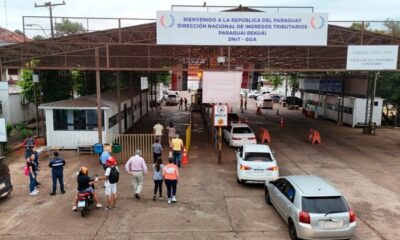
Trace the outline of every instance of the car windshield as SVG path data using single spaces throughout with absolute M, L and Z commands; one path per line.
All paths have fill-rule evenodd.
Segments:
M 238 134 L 244 134 L 253 133 L 251 129 L 248 127 L 237 127 L 233 128 L 233 133 Z
M 302 200 L 302 210 L 311 213 L 325 214 L 332 213 L 346 212 L 350 211 L 345 201 L 342 196 L 336 196 L 332 197 L 303 197 Z
M 263 162 L 271 162 L 272 160 L 271 154 L 266 152 L 247 152 L 246 151 L 244 160 L 246 161 Z

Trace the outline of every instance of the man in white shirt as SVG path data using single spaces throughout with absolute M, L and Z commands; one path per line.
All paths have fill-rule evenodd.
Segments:
M 160 144 L 161 142 L 162 133 L 164 129 L 164 128 L 162 124 L 159 123 L 161 122 L 157 122 L 157 123 L 155 126 L 154 124 L 153 131 L 154 134 L 157 140 L 158 137 Z
M 125 166 L 126 171 L 132 176 L 133 187 L 134 193 L 136 199 L 140 200 L 140 194 L 142 190 L 144 177 L 147 173 L 147 168 L 146 164 L 144 160 L 141 156 L 141 150 L 138 149 L 135 156 L 130 157 Z

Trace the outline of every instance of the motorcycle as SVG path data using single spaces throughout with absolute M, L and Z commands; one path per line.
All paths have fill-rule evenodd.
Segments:
M 88 212 L 91 208 L 92 204 L 94 203 L 93 194 L 89 192 L 79 192 L 78 195 L 78 208 L 80 212 L 82 217 L 84 217 Z
M 89 211 L 91 209 L 94 202 L 94 197 L 92 193 L 88 192 L 79 192 L 77 193 L 78 199 L 78 203 L 77 207 L 83 218 Z M 90 184 L 94 191 L 95 187 L 94 184 Z M 91 180 L 97 181 L 97 176 L 96 174 L 96 178 Z

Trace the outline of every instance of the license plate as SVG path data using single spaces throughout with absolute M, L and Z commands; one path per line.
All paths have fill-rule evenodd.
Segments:
M 323 227 L 328 228 L 338 228 L 342 226 L 342 221 L 324 221 Z
M 85 207 L 85 201 L 79 201 L 78 206 L 79 207 Z
M 254 169 L 255 173 L 263 173 L 265 171 L 262 169 L 255 169 L 255 171 Z
M 0 185 L 0 189 L 1 189 L 6 187 L 6 185 L 7 184 L 3 183 L 1 184 Z

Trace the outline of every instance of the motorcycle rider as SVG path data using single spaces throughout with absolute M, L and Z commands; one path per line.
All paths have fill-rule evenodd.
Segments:
M 79 172 L 77 177 L 78 189 L 77 189 L 79 193 L 88 192 L 92 194 L 94 200 L 95 200 L 97 209 L 98 208 L 102 208 L 102 204 L 99 202 L 92 186 L 92 185 L 99 180 L 97 178 L 94 180 L 89 177 L 88 174 L 89 169 L 87 167 L 83 166 L 82 165 Z M 72 210 L 75 211 L 77 210 L 78 195 L 76 193 L 74 204 Z

